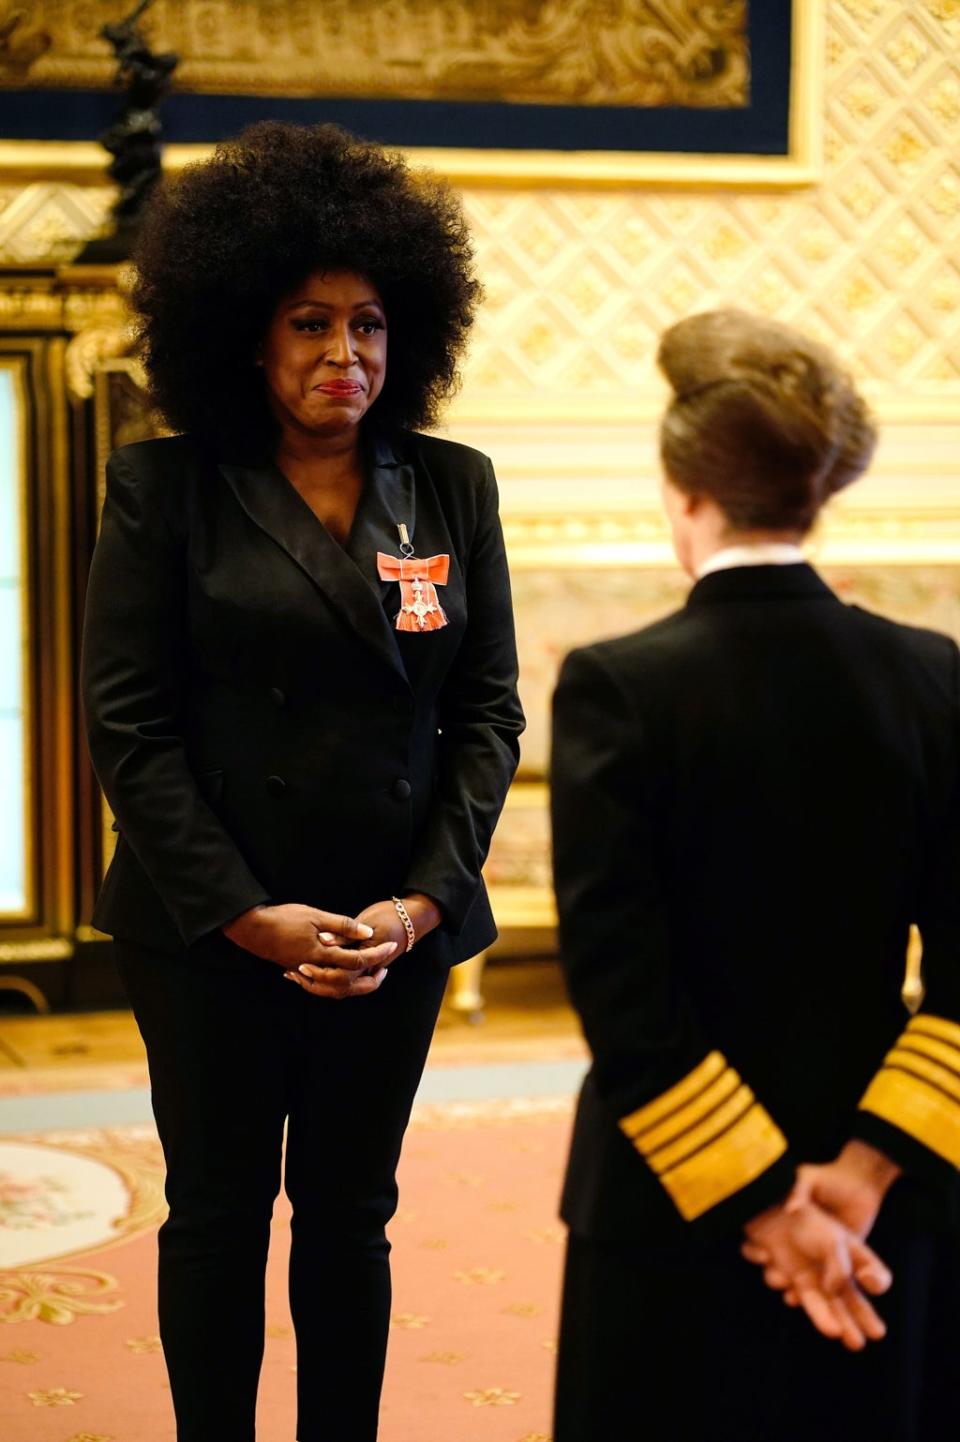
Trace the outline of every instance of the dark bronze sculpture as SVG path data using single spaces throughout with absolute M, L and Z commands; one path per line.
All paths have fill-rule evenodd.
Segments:
M 114 122 L 98 139 L 113 158 L 107 171 L 121 191 L 113 208 L 114 226 L 113 233 L 90 242 L 77 259 L 82 263 L 107 263 L 126 259 L 130 255 L 143 205 L 161 173 L 161 157 L 159 105 L 168 92 L 179 57 L 173 52 L 154 54 L 138 27 L 138 21 L 153 0 L 142 0 L 120 23 L 104 25 L 99 34 L 112 45 L 118 65 L 115 81 L 125 89 L 123 104 Z

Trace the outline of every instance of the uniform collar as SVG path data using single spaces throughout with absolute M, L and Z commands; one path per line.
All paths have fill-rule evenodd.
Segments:
M 697 581 L 689 593 L 687 605 L 693 607 L 717 602 L 763 600 L 825 600 L 840 603 L 834 592 L 809 564 L 803 562 L 794 564 L 758 564 L 714 570 Z
M 792 544 L 771 542 L 767 543 L 732 545 L 713 553 L 701 566 L 697 575 L 697 580 L 712 572 L 744 566 L 805 564 L 805 557 L 799 546 Z

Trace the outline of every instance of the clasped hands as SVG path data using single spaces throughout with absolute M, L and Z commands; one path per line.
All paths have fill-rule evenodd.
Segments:
M 780 1292 L 788 1305 L 801 1307 L 817 1330 L 854 1351 L 862 1350 L 868 1341 L 881 1339 L 887 1330 L 869 1298 L 884 1294 L 893 1282 L 892 1272 L 866 1242 L 886 1192 L 901 1170 L 878 1150 L 860 1141 L 850 1141 L 832 1164 L 799 1166 L 793 1191 L 785 1202 L 760 1214 L 744 1227 L 743 1257 L 762 1268 L 767 1285 Z
M 225 935 L 237 945 L 283 968 L 284 976 L 312 995 L 336 1000 L 369 995 L 381 987 L 390 964 L 407 949 L 407 933 L 391 899 L 367 907 L 355 918 L 296 903 L 255 906 L 221 928 Z M 440 912 L 433 900 L 420 892 L 404 896 L 404 905 L 410 916 L 418 939 L 440 923 Z

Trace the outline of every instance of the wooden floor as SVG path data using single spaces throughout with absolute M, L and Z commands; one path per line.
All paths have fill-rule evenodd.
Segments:
M 447 1065 L 576 1057 L 585 1054 L 577 1023 L 567 1001 L 557 965 L 552 961 L 506 962 L 489 964 L 483 980 L 486 1008 L 483 1021 L 475 1025 L 447 1009 L 441 1014 L 430 1058 L 433 1064 Z M 142 1044 L 131 1013 L 124 1011 L 37 1016 L 0 1016 L 0 1076 L 10 1081 L 31 1074 L 59 1075 L 61 1083 L 80 1086 L 97 1071 L 145 1065 Z

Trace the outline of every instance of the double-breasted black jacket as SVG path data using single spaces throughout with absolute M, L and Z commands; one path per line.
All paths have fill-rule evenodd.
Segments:
M 577 1234 L 658 1246 L 734 1228 L 789 1192 L 797 1162 L 830 1160 L 851 1135 L 871 1141 L 946 1197 L 960 1168 L 960 653 L 950 638 L 892 623 L 841 601 L 808 565 L 742 567 L 708 574 L 693 587 L 684 610 L 636 634 L 574 651 L 564 665 L 555 699 L 552 773 L 555 865 L 563 958 L 594 1060 L 579 1103 L 563 1213 Z M 910 1020 L 900 998 L 910 923 L 923 932 L 926 999 Z
M 444 921 L 423 943 L 422 959 L 452 965 L 490 944 L 496 933 L 480 870 L 515 767 L 522 727 L 510 591 L 491 462 L 463 445 L 411 433 L 368 437 L 365 485 L 346 547 L 336 542 L 274 465 L 220 462 L 187 436 L 125 446 L 110 458 L 102 526 L 89 575 L 81 686 L 91 753 L 120 834 L 93 918 L 100 930 L 165 950 L 191 949 L 197 956 L 241 958 L 219 933 L 221 925 L 257 903 L 295 901 L 352 914 L 378 899 L 418 889 L 437 899 Z M 405 523 L 418 556 L 450 554 L 449 581 L 437 590 L 449 624 L 432 632 L 399 634 L 393 626 L 400 588 L 377 577 L 377 551 L 398 555 L 400 523 Z

